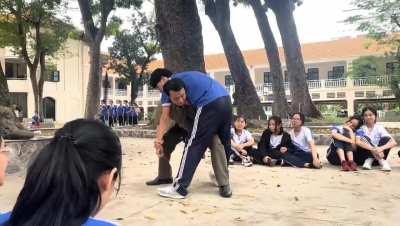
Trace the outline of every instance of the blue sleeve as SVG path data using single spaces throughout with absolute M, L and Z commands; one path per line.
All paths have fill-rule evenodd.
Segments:
M 9 220 L 11 213 L 9 212 L 10 213 L 0 214 L 0 225 L 3 225 L 4 224 Z
M 365 136 L 365 134 L 364 130 L 360 129 L 359 128 L 356 132 L 356 137 L 361 137 Z
M 163 92 L 162 91 L 161 100 L 161 105 L 164 106 L 170 106 L 171 104 L 171 102 L 169 96 L 167 95 Z

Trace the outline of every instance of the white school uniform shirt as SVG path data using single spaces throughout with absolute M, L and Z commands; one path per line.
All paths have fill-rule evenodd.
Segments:
M 282 134 L 280 135 L 271 135 L 270 138 L 270 144 L 272 148 L 275 148 L 282 143 L 281 142 L 283 136 Z
M 237 144 L 242 144 L 246 143 L 253 138 L 250 132 L 244 129 L 240 134 L 236 133 L 234 128 L 231 128 L 231 139 Z
M 368 137 L 371 141 L 371 142 L 374 146 L 378 146 L 380 139 L 384 137 L 389 137 L 391 138 L 390 134 L 387 131 L 382 125 L 375 124 L 371 131 L 370 131 L 366 125 L 361 126 L 360 129 L 358 129 L 356 133 L 356 137 Z
M 300 149 L 306 152 L 311 152 L 311 147 L 309 143 L 309 142 L 313 141 L 313 136 L 311 131 L 309 128 L 302 126 L 300 131 L 296 136 L 293 129 L 292 130 L 291 129 L 289 133 L 291 137 L 292 143 Z

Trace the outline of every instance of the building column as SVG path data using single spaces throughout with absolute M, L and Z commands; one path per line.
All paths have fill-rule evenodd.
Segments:
M 144 113 L 144 119 L 147 119 L 148 115 L 148 103 L 147 99 L 148 95 L 148 84 L 144 84 L 143 87 L 143 95 L 142 100 L 143 98 L 142 105 Z
M 354 91 L 352 90 L 348 90 L 350 91 L 346 91 L 346 96 L 347 106 L 348 116 L 350 116 L 354 115 L 355 111 L 354 105 L 355 99 Z

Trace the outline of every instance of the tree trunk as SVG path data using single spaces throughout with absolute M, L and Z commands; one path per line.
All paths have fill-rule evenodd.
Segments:
M 174 72 L 189 71 L 200 71 L 205 72 L 205 65 L 204 60 L 202 30 L 201 24 L 197 9 L 196 0 L 171 0 L 167 1 L 163 0 L 155 0 L 156 24 L 156 29 L 162 52 L 165 67 Z
M 266 117 L 259 98 L 256 92 L 255 87 L 250 77 L 250 74 L 244 60 L 243 56 L 232 31 L 230 23 L 230 15 L 229 0 L 209 0 L 205 0 L 205 4 L 206 12 L 217 31 L 220 37 L 231 73 L 233 79 L 235 83 L 235 93 L 234 97 L 238 112 L 248 119 L 258 119 Z
M 45 52 L 42 52 L 41 51 L 39 60 L 40 64 L 40 75 L 38 83 L 38 101 L 39 99 L 38 107 L 38 111 L 41 118 L 45 118 L 43 116 L 43 107 L 44 109 L 43 102 L 43 89 L 44 83 L 46 76 L 46 65 L 45 56 Z
M 268 18 L 262 5 L 260 0 L 249 0 L 250 4 L 254 12 L 262 37 L 267 55 L 268 60 L 270 68 L 270 72 L 272 76 L 272 87 L 274 99 L 272 106 L 272 110 L 273 114 L 281 117 L 282 118 L 286 118 L 290 114 L 289 107 L 287 102 L 283 79 L 282 68 L 280 60 L 279 55 L 278 47 L 274 37 L 269 23 Z
M 138 77 L 137 76 L 135 71 L 132 71 L 131 74 L 131 104 L 135 103 L 137 96 L 138 98 L 139 81 Z
M 320 113 L 313 103 L 310 96 L 307 83 L 304 63 L 301 51 L 301 48 L 293 15 L 294 3 L 290 0 L 269 0 L 269 7 L 274 11 L 282 39 L 288 73 L 291 97 L 291 106 L 292 112 L 301 112 L 307 116 L 318 118 L 322 117 Z
M 90 119 L 94 119 L 98 111 L 98 107 L 100 98 L 101 82 L 100 54 L 100 47 L 101 41 L 99 42 L 95 42 L 91 43 L 90 48 L 90 62 L 89 79 L 87 89 L 86 101 L 85 112 L 85 118 Z
M 28 66 L 30 76 L 31 84 L 33 92 L 34 102 L 34 112 L 38 112 L 40 115 L 40 110 L 39 106 L 41 102 L 39 99 L 40 99 L 39 94 L 38 84 L 37 77 L 37 71 L 38 65 L 33 65 L 35 64 Z
M 8 87 L 7 80 L 5 76 L 5 74 L 2 66 L 0 62 L 0 106 L 10 106 L 11 102 L 11 99 Z
M 397 103 L 400 104 L 400 86 L 399 88 L 400 81 L 399 76 L 391 76 L 390 83 L 390 87 L 393 92 L 396 99 L 397 99 Z

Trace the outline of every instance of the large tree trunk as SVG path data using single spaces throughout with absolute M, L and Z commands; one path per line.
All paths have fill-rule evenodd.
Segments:
M 249 72 L 240 49 L 236 41 L 230 25 L 230 15 L 229 0 L 208 0 L 204 0 L 206 12 L 217 31 L 220 37 L 231 73 L 233 79 L 235 83 L 235 93 L 234 97 L 237 107 L 238 113 L 249 119 L 256 119 L 265 118 L 265 114 L 256 91 Z
M 97 42 L 91 43 L 90 48 L 90 62 L 89 79 L 87 89 L 86 101 L 85 110 L 85 118 L 90 119 L 94 119 L 98 111 L 99 102 L 100 98 L 101 82 L 100 54 L 100 46 L 101 42 Z
M 3 68 L 0 61 L 0 106 L 8 106 L 11 104 L 11 100 L 9 91 L 7 82 Z
M 204 60 L 202 30 L 201 24 L 197 9 L 196 0 L 155 0 L 156 24 L 156 28 L 164 62 L 166 68 L 174 72 L 188 71 L 192 70 L 205 72 L 205 65 Z
M 293 15 L 294 3 L 290 0 L 270 0 L 268 2 L 270 8 L 274 11 L 282 39 L 284 50 L 289 79 L 291 96 L 291 108 L 293 112 L 301 112 L 307 116 L 317 118 L 321 117 L 321 114 L 312 102 L 309 92 L 307 83 L 304 63 L 301 51 L 301 48 Z
M 38 101 L 39 99 L 38 107 L 38 111 L 41 118 L 43 118 L 43 107 L 44 109 L 43 102 L 43 89 L 44 83 L 46 76 L 46 65 L 45 56 L 45 52 L 41 52 L 39 61 L 40 63 L 40 75 L 38 83 Z
M 40 114 L 40 110 L 39 106 L 41 102 L 39 97 L 39 93 L 37 76 L 37 72 L 38 64 L 31 64 L 33 65 L 28 65 L 30 79 L 33 92 L 34 102 L 34 112 L 38 112 L 38 114 Z
M 131 104 L 135 103 L 137 96 L 138 98 L 139 81 L 138 77 L 137 76 L 135 71 L 131 72 Z
M 250 4 L 254 12 L 261 34 L 263 39 L 264 45 L 266 51 L 272 77 L 272 86 L 274 101 L 272 105 L 272 109 L 273 115 L 276 115 L 285 118 L 290 114 L 289 106 L 287 102 L 283 79 L 282 68 L 280 60 L 279 55 L 278 47 L 274 37 L 269 23 L 268 18 L 262 5 L 260 0 L 249 0 Z

